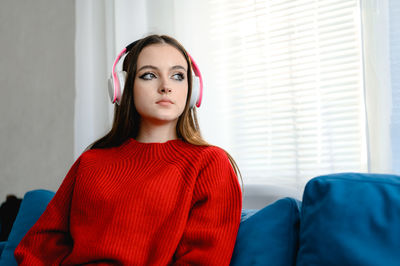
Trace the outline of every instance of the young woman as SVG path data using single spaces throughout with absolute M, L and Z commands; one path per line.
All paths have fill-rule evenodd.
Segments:
M 112 265 L 229 265 L 232 254 L 241 217 L 242 195 L 236 172 L 236 165 L 231 157 L 223 150 L 204 141 L 200 135 L 195 109 L 190 103 L 192 91 L 192 69 L 195 64 L 182 46 L 174 39 L 168 36 L 150 35 L 130 45 L 122 67 L 127 73 L 122 97 L 115 109 L 113 126 L 109 133 L 89 146 L 74 163 L 44 213 L 29 231 L 15 250 L 15 257 L 20 265 L 65 265 L 88 264 Z

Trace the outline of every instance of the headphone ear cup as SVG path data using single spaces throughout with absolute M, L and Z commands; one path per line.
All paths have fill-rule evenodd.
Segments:
M 112 73 L 108 79 L 108 91 L 111 102 L 114 103 L 114 84 L 112 76 Z
M 121 96 L 122 96 L 125 85 L 127 74 L 127 72 L 125 71 L 119 71 L 118 70 L 117 75 L 119 81 L 121 92 Z
M 120 88 L 118 92 L 117 90 L 117 100 L 116 100 L 118 104 L 119 105 L 121 101 L 122 96 L 125 84 L 127 73 L 126 71 L 118 71 L 117 73 L 116 71 L 116 76 L 117 76 Z
M 195 75 L 193 75 L 192 91 L 191 95 L 190 104 L 190 108 L 194 108 L 199 98 L 200 90 L 200 82 L 199 78 Z
M 111 73 L 109 80 L 108 78 L 108 90 L 110 98 L 112 103 L 117 102 L 117 104 L 120 104 L 123 91 L 124 88 L 127 75 L 128 74 L 124 71 L 120 71 L 116 72 L 116 77 L 117 79 L 115 83 L 118 84 L 119 84 L 119 89 L 114 86 L 114 81 L 112 75 Z M 114 102 L 114 94 L 116 95 L 115 100 Z

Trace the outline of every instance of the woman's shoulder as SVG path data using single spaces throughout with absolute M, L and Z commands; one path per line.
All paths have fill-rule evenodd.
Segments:
M 214 181 L 207 184 L 215 183 L 213 182 L 217 180 L 222 183 L 234 181 L 236 184 L 237 180 L 237 176 L 229 157 L 228 153 L 222 148 L 218 146 L 205 146 L 199 154 L 199 172 L 202 180 L 208 180 L 212 179 Z
M 195 151 L 196 157 L 198 157 L 200 164 L 204 164 L 207 165 L 212 162 L 226 163 L 230 165 L 228 156 L 226 151 L 220 147 L 215 145 L 192 145 L 192 147 Z
M 203 151 L 202 150 L 202 155 L 205 157 L 212 157 L 223 158 L 227 158 L 227 154 L 225 150 L 218 146 L 213 145 L 205 147 Z
M 80 160 L 80 164 L 85 167 L 94 167 L 103 166 L 108 163 L 110 163 L 116 160 L 121 159 L 118 155 L 118 151 L 117 150 L 121 147 L 112 147 L 108 148 L 98 148 L 85 150 L 80 156 L 77 160 Z
M 192 151 L 193 152 L 194 152 L 200 156 L 208 157 L 213 156 L 222 156 L 226 155 L 226 154 L 225 150 L 215 145 L 210 145 L 212 144 L 206 145 L 199 145 L 193 144 L 183 141 L 179 142 L 184 144 L 181 144 L 187 149 Z

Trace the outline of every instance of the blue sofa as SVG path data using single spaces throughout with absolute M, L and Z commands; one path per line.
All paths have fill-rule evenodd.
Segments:
M 305 188 L 301 202 L 292 198 L 282 198 L 271 204 L 259 210 L 243 210 L 242 218 L 232 259 L 231 265 L 364 265 L 375 265 L 396 266 L 400 265 L 400 177 L 395 175 L 350 173 L 343 173 L 316 177 L 309 181 Z M 13 251 L 24 235 L 40 216 L 53 196 L 54 192 L 43 190 L 34 190 L 25 194 L 18 214 L 7 242 L 0 242 L 0 265 L 17 265 L 13 256 Z

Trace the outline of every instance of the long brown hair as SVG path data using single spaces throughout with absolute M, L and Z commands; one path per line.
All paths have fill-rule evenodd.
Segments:
M 123 70 L 127 72 L 126 82 L 124 87 L 120 105 L 115 104 L 114 111 L 114 118 L 111 130 L 106 135 L 89 145 L 85 150 L 106 148 L 119 146 L 129 138 L 136 138 L 138 134 L 140 125 L 140 116 L 137 111 L 134 102 L 133 88 L 137 69 L 137 62 L 140 52 L 147 46 L 154 44 L 168 44 L 179 50 L 184 56 L 189 67 L 187 71 L 188 87 L 188 92 L 185 109 L 178 119 L 176 128 L 177 136 L 184 141 L 194 145 L 212 146 L 204 140 L 201 135 L 195 108 L 190 108 L 189 100 L 192 92 L 192 65 L 189 57 L 185 49 L 178 41 L 171 37 L 166 35 L 151 35 L 139 40 L 132 44 L 133 46 L 126 56 L 123 62 Z M 240 176 L 243 188 L 243 182 L 240 171 L 236 163 L 229 153 L 225 151 L 230 161 L 237 176 Z

